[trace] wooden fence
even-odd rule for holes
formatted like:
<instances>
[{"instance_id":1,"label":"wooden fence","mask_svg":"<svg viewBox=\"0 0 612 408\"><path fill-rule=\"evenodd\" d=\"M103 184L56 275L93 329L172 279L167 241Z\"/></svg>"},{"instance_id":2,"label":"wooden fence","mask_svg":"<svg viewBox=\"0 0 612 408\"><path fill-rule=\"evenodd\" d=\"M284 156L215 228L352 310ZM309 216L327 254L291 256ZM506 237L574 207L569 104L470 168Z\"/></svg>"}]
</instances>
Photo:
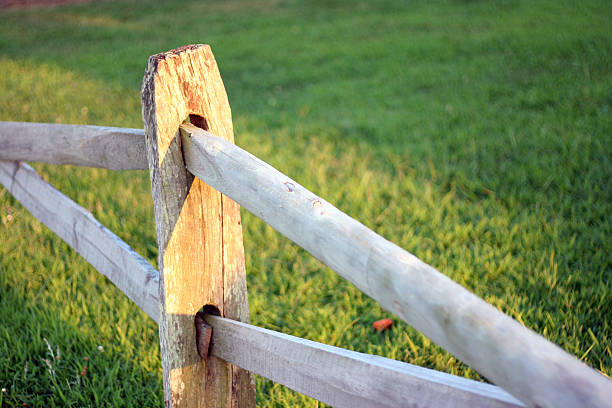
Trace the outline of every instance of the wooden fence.
<instances>
[{"instance_id":1,"label":"wooden fence","mask_svg":"<svg viewBox=\"0 0 612 408\"><path fill-rule=\"evenodd\" d=\"M300 392L337 407L609 407L612 400L612 382L544 338L526 328L403 249L391 243L275 169L233 144L231 113L217 65L208 45L192 45L150 57L141 90L145 130L38 123L0 122L0 181L31 213L61 237L159 324L165 404L174 407L253 407L255 402L253 372ZM500 387L372 355L342 349L249 325L249 321L239 204L252 212L404 320ZM91 166L115 170L150 169L159 253L159 272L89 213L43 180L24 161Z\"/></svg>"}]
</instances>

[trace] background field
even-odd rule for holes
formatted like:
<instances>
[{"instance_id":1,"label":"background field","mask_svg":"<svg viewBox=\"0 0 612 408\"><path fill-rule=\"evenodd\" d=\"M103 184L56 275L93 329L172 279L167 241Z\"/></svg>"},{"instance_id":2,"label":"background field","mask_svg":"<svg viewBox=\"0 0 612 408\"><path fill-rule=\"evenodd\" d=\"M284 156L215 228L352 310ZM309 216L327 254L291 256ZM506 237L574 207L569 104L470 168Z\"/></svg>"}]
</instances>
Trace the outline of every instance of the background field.
<instances>
[{"instance_id":1,"label":"background field","mask_svg":"<svg viewBox=\"0 0 612 408\"><path fill-rule=\"evenodd\" d=\"M211 43L232 104L237 143L389 239L408 250L604 374L612 376L612 138L611 105L612 5L606 1L528 1L362 2L324 1L308 2L263 0L254 2L122 1L0 12L0 120L74 123L142 128L139 91L147 56L189 43ZM0 187L0 370L0 406L161 406L162 392L157 326ZM363 352L373 353L484 381L479 375L400 321L381 335L372 331L372 321L393 316L253 216L243 211L251 320L256 325ZM148 173L35 165L45 178L90 211L155 265L157 253ZM316 402L258 377L258 405L267 407L318 406Z\"/></svg>"}]
</instances>

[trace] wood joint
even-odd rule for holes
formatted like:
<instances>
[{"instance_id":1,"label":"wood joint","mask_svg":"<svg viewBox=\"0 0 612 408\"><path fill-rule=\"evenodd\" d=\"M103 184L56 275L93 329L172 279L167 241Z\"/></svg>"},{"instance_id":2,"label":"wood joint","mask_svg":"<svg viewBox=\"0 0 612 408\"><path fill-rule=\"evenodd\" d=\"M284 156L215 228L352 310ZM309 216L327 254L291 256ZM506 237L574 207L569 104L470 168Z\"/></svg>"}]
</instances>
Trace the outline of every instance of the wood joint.
<instances>
[{"instance_id":1,"label":"wood joint","mask_svg":"<svg viewBox=\"0 0 612 408\"><path fill-rule=\"evenodd\" d=\"M210 354L210 347L213 328L206 322L205 318L206 314L203 312L198 312L195 317L196 344L198 353L201 359L207 359Z\"/></svg>"}]
</instances>

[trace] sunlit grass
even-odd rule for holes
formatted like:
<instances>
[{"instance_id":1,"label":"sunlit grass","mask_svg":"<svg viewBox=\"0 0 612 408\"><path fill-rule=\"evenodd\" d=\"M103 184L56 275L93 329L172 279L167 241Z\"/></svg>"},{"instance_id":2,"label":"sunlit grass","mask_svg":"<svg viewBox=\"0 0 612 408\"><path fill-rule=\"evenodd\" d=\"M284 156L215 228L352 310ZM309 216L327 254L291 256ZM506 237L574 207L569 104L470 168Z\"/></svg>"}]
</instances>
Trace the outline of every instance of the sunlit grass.
<instances>
[{"instance_id":1,"label":"sunlit grass","mask_svg":"<svg viewBox=\"0 0 612 408\"><path fill-rule=\"evenodd\" d=\"M0 22L0 120L73 123L141 127L139 87L148 55L189 43L210 42L220 66L233 110L237 143L389 239L408 250L604 374L612 375L611 329L612 177L610 42L611 7L605 2L483 2L467 1L399 4L334 2L329 8L263 0L257 7L240 2L218 4L105 2L69 7L2 12ZM10 406L160 406L163 400L156 324L1 189L0 203L0 387L6 388L1 403ZM390 315L359 291L250 214L243 212L251 321L257 325L354 350L378 354L476 379L479 375L399 320L390 331L374 333L371 322ZM155 264L157 254L148 174L43 165L35 165L39 172ZM317 402L258 378L259 406L315 406Z\"/></svg>"}]
</instances>

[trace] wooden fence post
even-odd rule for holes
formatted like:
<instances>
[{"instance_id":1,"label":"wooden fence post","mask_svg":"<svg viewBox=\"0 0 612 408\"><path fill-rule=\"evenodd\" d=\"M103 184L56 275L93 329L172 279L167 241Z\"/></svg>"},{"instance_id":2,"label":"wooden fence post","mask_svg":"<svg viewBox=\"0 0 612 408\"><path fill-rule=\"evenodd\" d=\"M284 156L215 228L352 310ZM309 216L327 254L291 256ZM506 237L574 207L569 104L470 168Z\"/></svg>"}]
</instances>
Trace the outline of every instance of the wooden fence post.
<instances>
[{"instance_id":1,"label":"wooden fence post","mask_svg":"<svg viewBox=\"0 0 612 408\"><path fill-rule=\"evenodd\" d=\"M183 161L179 125L188 117L195 126L207 129L225 139L233 142L233 129L228 99L213 55L208 45L190 45L150 57L143 80L142 93L142 108L155 213L159 258L161 315L159 324L165 400L166 407L253 407L255 400L254 382L250 373L212 356L205 360L197 354L194 318L197 311L207 304L217 308L221 316L245 322L249 320L241 223L238 205L189 173Z\"/></svg>"}]
</instances>

